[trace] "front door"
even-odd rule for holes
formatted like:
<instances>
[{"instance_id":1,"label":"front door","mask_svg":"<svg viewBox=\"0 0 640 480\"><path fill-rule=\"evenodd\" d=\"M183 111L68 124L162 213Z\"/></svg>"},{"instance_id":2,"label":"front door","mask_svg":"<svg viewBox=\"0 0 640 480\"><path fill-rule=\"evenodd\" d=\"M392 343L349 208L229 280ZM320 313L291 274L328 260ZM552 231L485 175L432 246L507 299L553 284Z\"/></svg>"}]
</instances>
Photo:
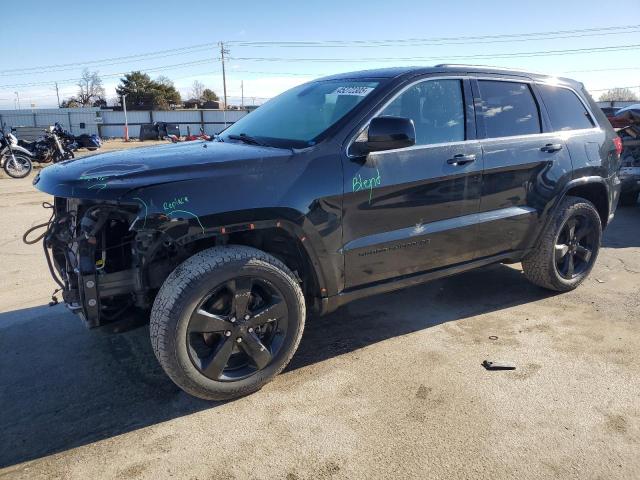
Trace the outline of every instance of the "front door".
<instances>
[{"instance_id":1,"label":"front door","mask_svg":"<svg viewBox=\"0 0 640 480\"><path fill-rule=\"evenodd\" d=\"M473 240L474 227L472 216L479 206L482 165L481 147L475 138L475 124L471 91L468 80L461 78L435 78L418 81L397 94L377 115L405 117L413 120L416 131L416 145L408 148L371 153L365 158L344 158L343 251L345 257L345 287L351 288L467 261L474 257Z\"/></svg>"}]
</instances>

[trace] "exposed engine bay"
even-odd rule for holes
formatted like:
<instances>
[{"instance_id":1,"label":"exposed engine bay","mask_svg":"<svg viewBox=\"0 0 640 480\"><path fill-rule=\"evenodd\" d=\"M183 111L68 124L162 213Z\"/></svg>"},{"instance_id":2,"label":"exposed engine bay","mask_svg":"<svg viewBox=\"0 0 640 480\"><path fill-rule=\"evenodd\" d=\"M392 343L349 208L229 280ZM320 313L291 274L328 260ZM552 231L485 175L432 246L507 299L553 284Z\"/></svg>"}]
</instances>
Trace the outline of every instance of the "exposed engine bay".
<instances>
[{"instance_id":1,"label":"exposed engine bay","mask_svg":"<svg viewBox=\"0 0 640 480\"><path fill-rule=\"evenodd\" d=\"M72 311L79 314L90 328L108 323L135 309L149 309L153 301L153 295L169 272L182 260L177 248L172 242L162 238L162 232L137 232L131 228L136 221L138 207L99 203L56 197L54 205L48 206L53 212L43 239L45 252L51 273L61 290L64 301Z\"/></svg>"}]
</instances>

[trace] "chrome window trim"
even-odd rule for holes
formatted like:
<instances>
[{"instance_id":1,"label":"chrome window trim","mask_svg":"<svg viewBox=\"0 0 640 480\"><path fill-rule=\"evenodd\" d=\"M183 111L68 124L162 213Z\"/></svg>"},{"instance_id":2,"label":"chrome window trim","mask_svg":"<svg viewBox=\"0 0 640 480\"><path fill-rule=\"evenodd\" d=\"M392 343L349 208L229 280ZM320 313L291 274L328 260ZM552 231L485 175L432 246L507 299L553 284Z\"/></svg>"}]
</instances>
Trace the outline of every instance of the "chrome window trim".
<instances>
[{"instance_id":1,"label":"chrome window trim","mask_svg":"<svg viewBox=\"0 0 640 480\"><path fill-rule=\"evenodd\" d=\"M589 115L594 125L591 129L599 129L600 131L601 127L596 117L590 107L576 90L570 86L555 84L551 82L535 82L536 85L542 85L549 86L566 89L572 91L579 100ZM588 128L583 129L559 130L555 132L565 132L580 131L591 130Z\"/></svg>"},{"instance_id":2,"label":"chrome window trim","mask_svg":"<svg viewBox=\"0 0 640 480\"><path fill-rule=\"evenodd\" d=\"M368 127L372 119L377 117L383 110L407 90L418 84L429 81L440 80L459 80L462 82L470 78L469 75L458 74L449 76L423 77L412 82L405 86L379 108L369 117L365 123L351 138L347 144L345 151L347 158L358 158L360 155L353 155L349 154L352 145L355 141ZM420 145L416 145L399 149L386 150L386 152L393 152L404 151L411 149L446 145L463 143L477 139L468 140L465 138L465 140L447 143ZM464 101L464 86L460 85L463 89L463 103ZM464 102L463 109L466 109ZM466 125L465 127L465 135L466 137ZM465 114L465 123L466 121L466 112ZM374 154L379 152L370 152Z\"/></svg>"},{"instance_id":3,"label":"chrome window trim","mask_svg":"<svg viewBox=\"0 0 640 480\"><path fill-rule=\"evenodd\" d=\"M477 74L458 74L456 75L450 75L421 78L405 86L371 115L363 126L351 138L347 144L345 151L347 158L356 158L360 156L349 154L350 148L355 141L368 127L372 119L376 117L390 104L407 90L412 87L420 83L436 80L481 80L500 81L514 83L522 83L530 85L543 85L567 89L574 93L590 116L595 126L589 129L556 130L554 131L523 135L500 137L490 137L479 139L466 139L462 141L421 145L370 153L401 152L417 149L447 146L452 145L464 144L471 142L504 141L510 139L523 139L540 136L564 134L574 132L579 132L586 133L590 131L601 131L602 129L596 117L590 107L576 90L570 86L557 84L552 82L536 80L528 77L486 76L480 76ZM531 92L536 102L538 102L536 92L532 90Z\"/></svg>"},{"instance_id":4,"label":"chrome window trim","mask_svg":"<svg viewBox=\"0 0 640 480\"><path fill-rule=\"evenodd\" d=\"M387 153L398 153L416 150L420 149L425 150L423 149L439 148L448 146L463 145L472 145L477 144L482 141L478 139L470 139L468 140L459 141L453 142L447 142L431 144L417 145L395 149L378 151L370 152L369 155L383 155Z\"/></svg>"},{"instance_id":5,"label":"chrome window trim","mask_svg":"<svg viewBox=\"0 0 640 480\"><path fill-rule=\"evenodd\" d=\"M588 104L583 99L579 93L573 88L567 85L563 85L547 81L543 81L527 78L516 78L516 79L501 77L489 77L474 75L469 75L469 78L477 80L504 81L514 83L526 83L530 85L543 85L570 90L579 100L589 115L594 124L593 129L601 129L601 128L593 112ZM547 133L569 132L591 130L587 127L586 129L556 130ZM512 138L510 137L491 137L494 138ZM532 92L536 100L535 92ZM528 134L531 135L538 135L536 134Z\"/></svg>"},{"instance_id":6,"label":"chrome window trim","mask_svg":"<svg viewBox=\"0 0 640 480\"><path fill-rule=\"evenodd\" d=\"M558 136L558 134L562 134L574 132L581 133L586 133L600 131L595 127L589 129L566 130L562 131L557 131L545 132L534 134L518 135L514 136L496 137L490 137L477 140L480 142L505 141L511 139L521 139L519 140L535 137Z\"/></svg>"}]
</instances>

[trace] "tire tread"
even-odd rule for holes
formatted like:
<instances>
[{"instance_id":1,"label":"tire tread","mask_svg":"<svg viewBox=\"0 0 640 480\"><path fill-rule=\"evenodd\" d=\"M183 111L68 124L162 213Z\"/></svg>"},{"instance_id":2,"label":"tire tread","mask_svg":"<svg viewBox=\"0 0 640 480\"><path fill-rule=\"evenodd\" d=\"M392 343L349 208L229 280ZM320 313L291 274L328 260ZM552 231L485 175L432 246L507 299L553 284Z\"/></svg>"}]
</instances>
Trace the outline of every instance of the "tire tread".
<instances>
[{"instance_id":1,"label":"tire tread","mask_svg":"<svg viewBox=\"0 0 640 480\"><path fill-rule=\"evenodd\" d=\"M281 372L287 365L298 347L305 322L305 303L302 291L294 275L284 263L263 251L252 247L235 245L213 247L197 253L180 264L167 278L158 293L151 312L150 334L153 350L160 364L169 377L185 391L197 397L213 400L225 400L249 394L261 388L263 384ZM258 381L246 386L226 390L224 394L217 394L197 383L181 369L176 359L175 339L177 326L176 318L191 284L206 274L216 270L229 263L238 261L250 262L254 265L259 265L275 267L290 284L297 298L300 318L300 333L282 365L275 371L266 376L259 371L255 375Z\"/></svg>"}]
</instances>

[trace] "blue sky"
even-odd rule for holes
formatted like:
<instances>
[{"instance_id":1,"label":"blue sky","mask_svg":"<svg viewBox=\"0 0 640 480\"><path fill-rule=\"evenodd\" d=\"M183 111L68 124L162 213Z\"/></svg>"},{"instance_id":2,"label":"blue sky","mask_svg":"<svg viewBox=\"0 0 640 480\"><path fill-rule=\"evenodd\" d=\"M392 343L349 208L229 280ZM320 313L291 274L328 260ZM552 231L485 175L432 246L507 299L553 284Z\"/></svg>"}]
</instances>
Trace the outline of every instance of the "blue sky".
<instances>
[{"instance_id":1,"label":"blue sky","mask_svg":"<svg viewBox=\"0 0 640 480\"><path fill-rule=\"evenodd\" d=\"M112 0L99 2L23 0L3 9L0 42L4 46L0 71L0 108L14 108L15 91L19 92L22 108L55 106L56 101L53 83L58 80L63 98L75 93L74 82L82 70L82 65L44 69L52 65L101 61L87 66L103 75L108 99L113 97L119 74L135 69L148 70L151 76L165 75L172 79L185 98L194 79L222 94L222 81L218 51L213 45L128 60L104 60L224 41L229 42L230 58L227 64L228 95L237 103L243 80L246 103L259 102L294 85L325 74L394 65L428 65L445 62L452 57L640 45L640 27L605 35L564 38L552 35L524 41L463 41L454 45L425 45L416 41L384 46L356 46L339 42L421 39L513 34L608 27L616 25L640 25L640 9L635 0L613 8L601 1L539 0L530 8L528 2L459 0L455 1L311 1L177 2ZM633 50L532 57L452 59L451 63L474 63L523 68L573 77L584 82L597 96L602 88L640 85L640 50ZM258 41L329 41L339 41L317 47L253 46L232 43ZM7 70L35 68L40 70L19 73ZM305 59L341 59L321 62Z\"/></svg>"}]
</instances>

